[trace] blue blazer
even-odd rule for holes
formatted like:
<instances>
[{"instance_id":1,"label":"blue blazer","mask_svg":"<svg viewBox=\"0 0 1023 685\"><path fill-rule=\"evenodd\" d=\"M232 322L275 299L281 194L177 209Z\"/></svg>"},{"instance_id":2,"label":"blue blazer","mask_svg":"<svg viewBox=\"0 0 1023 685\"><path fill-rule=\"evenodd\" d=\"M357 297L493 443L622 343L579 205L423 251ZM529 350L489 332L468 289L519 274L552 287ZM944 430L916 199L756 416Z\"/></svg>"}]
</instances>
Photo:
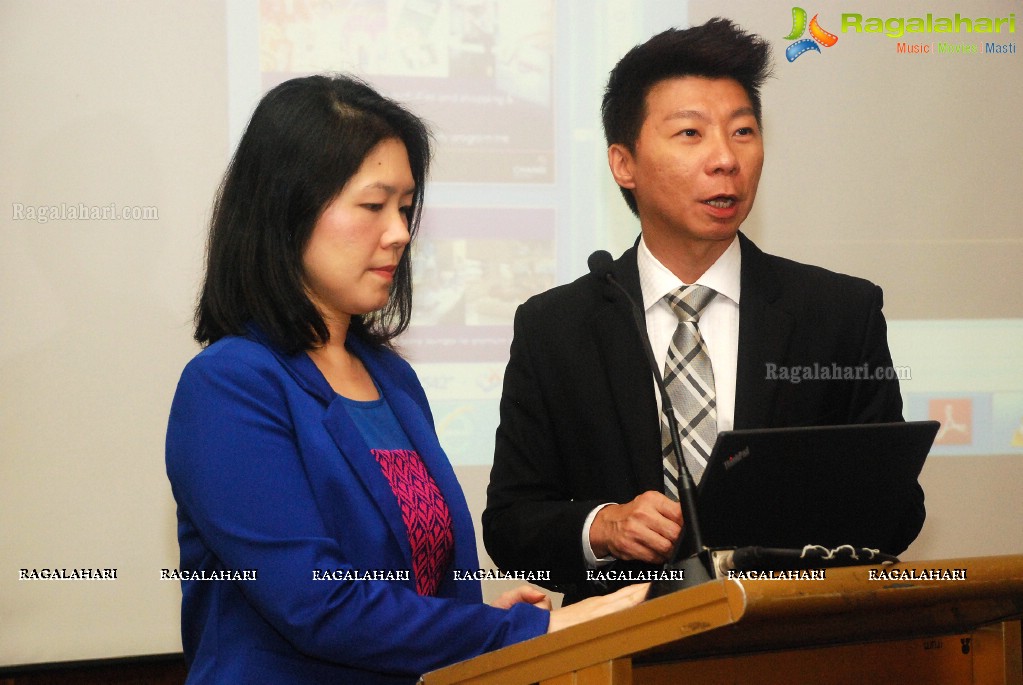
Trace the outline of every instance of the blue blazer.
<instances>
[{"instance_id":1,"label":"blue blazer","mask_svg":"<svg viewBox=\"0 0 1023 685\"><path fill-rule=\"evenodd\" d=\"M438 441L425 394L412 368L393 352L372 348L350 335L348 346L360 357L441 490L451 512L455 544L453 565L435 598L416 594L408 536L395 495L344 406L307 354L284 355L254 328L249 336L224 338L201 352L185 367L171 408L166 447L166 467L177 504L181 570L248 574L256 580L182 580L182 638L191 683L413 683L421 673L547 632L549 613L524 603L503 611L483 604L478 581L455 580L453 571L479 568L475 538L465 498ZM408 580L317 580L376 571L408 576Z\"/></svg>"}]
</instances>

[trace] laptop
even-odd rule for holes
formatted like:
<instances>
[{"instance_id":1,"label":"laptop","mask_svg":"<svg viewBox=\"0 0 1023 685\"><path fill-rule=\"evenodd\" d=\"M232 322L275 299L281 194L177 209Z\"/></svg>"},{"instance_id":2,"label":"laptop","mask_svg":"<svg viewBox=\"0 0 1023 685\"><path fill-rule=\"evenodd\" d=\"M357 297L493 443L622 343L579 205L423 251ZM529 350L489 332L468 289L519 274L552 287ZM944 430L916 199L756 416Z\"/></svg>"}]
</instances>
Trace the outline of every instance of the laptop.
<instances>
[{"instance_id":1,"label":"laptop","mask_svg":"<svg viewBox=\"0 0 1023 685\"><path fill-rule=\"evenodd\" d=\"M724 431L719 433L706 469L697 488L697 504L704 544L710 548L754 546L798 549L810 544L834 548L844 545L884 550L885 543L898 528L898 515L915 485L940 424L936 420L894 423Z\"/></svg>"}]
</instances>

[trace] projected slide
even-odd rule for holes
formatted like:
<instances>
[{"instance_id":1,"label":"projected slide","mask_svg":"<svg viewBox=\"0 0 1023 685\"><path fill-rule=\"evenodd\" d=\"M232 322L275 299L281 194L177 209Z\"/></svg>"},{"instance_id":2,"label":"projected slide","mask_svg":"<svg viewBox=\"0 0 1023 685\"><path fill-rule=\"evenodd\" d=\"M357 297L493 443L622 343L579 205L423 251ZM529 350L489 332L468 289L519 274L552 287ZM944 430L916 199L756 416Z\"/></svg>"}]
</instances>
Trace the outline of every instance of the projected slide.
<instances>
[{"instance_id":1,"label":"projected slide","mask_svg":"<svg viewBox=\"0 0 1023 685\"><path fill-rule=\"evenodd\" d=\"M367 78L377 87L405 103L433 124L440 151L432 178L437 181L550 183L554 177L552 86L553 0L524 0L514 3L473 0L439 0L303 1L263 0L260 4L260 66L265 90L292 76L321 71L349 71Z\"/></svg>"}]
</instances>

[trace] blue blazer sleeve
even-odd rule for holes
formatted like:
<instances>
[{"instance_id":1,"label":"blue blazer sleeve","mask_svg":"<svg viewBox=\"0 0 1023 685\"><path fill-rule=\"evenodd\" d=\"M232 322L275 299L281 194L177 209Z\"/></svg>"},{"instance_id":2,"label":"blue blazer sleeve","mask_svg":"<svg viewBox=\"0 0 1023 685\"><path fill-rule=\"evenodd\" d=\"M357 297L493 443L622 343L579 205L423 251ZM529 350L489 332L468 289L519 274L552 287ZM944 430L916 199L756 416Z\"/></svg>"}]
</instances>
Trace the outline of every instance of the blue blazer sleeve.
<instances>
[{"instance_id":1,"label":"blue blazer sleeve","mask_svg":"<svg viewBox=\"0 0 1023 685\"><path fill-rule=\"evenodd\" d=\"M198 355L184 371L173 402L167 437L167 469L177 503L182 568L256 570L257 581L183 581L182 630L187 658L221 679L240 668L253 646L297 662L312 660L320 667L335 665L351 676L360 671L412 676L547 632L548 613L524 604L505 611L481 604L478 582L448 580L441 588L446 597L419 597L411 582L314 580L316 570L410 570L407 535L402 540L400 512L382 474L345 414L317 384L309 358L287 360L256 341L237 338L224 340ZM456 568L476 565L475 545L465 501L439 448L421 387L408 365L394 356L367 363L410 435L444 493L456 525Z\"/></svg>"}]
</instances>

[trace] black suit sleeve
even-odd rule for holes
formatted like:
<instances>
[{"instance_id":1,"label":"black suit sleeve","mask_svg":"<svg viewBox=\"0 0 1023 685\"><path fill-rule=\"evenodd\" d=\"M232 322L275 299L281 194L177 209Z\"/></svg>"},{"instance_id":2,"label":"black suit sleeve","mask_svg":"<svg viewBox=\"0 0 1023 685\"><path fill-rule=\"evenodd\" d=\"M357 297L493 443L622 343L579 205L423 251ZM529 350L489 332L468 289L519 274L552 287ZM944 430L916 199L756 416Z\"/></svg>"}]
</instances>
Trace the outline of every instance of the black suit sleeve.
<instances>
[{"instance_id":1,"label":"black suit sleeve","mask_svg":"<svg viewBox=\"0 0 1023 685\"><path fill-rule=\"evenodd\" d=\"M487 505L482 518L484 542L488 552L500 568L507 570L550 570L552 582L546 587L563 592L572 592L572 585L584 579L584 561L581 543L583 523L589 512L602 502L598 500L577 501L573 496L573 484L561 452L578 446L558 444L551 422L557 411L557 397L561 390L548 388L551 371L549 360L537 362L538 349L548 343L527 314L528 303L517 310L510 359L506 370L500 407L501 419L496 436L495 457L488 489Z\"/></svg>"},{"instance_id":2,"label":"black suit sleeve","mask_svg":"<svg viewBox=\"0 0 1023 685\"><path fill-rule=\"evenodd\" d=\"M894 422L903 420L901 394L898 380L887 342L887 326L882 312L883 296L881 288L874 286L866 322L864 339L861 351L862 363L871 370L871 377L855 386L852 394L850 423ZM893 518L901 523L893 532L887 547L884 551L897 555L904 551L915 539L922 528L925 518L924 493L918 482L906 494L903 510Z\"/></svg>"},{"instance_id":3,"label":"black suit sleeve","mask_svg":"<svg viewBox=\"0 0 1023 685\"><path fill-rule=\"evenodd\" d=\"M882 311L883 295L880 287L872 286L860 354L861 365L870 369L870 377L856 384L852 392L848 423L870 423L903 421L902 402L898 379L895 373L887 341L887 327Z\"/></svg>"},{"instance_id":4,"label":"black suit sleeve","mask_svg":"<svg viewBox=\"0 0 1023 685\"><path fill-rule=\"evenodd\" d=\"M795 337L801 339L820 338L813 342L818 351L808 355L798 354L802 364L809 364L814 355L824 355L815 359L824 367L835 361L843 371L855 372L852 379L823 379L794 386L789 383L787 390L792 393L793 410L811 407L824 419L810 420L809 425L886 423L903 421L903 407L897 371L894 367L887 340L887 325L882 311L883 295L881 288L862 279L828 276L835 284L833 297L820 301L838 309L833 316L816 316L821 309L808 306L803 310L810 313L809 320ZM885 518L891 525L884 531L878 531L883 539L878 544L885 552L896 555L904 551L920 532L925 518L924 495L919 483L915 482L906 489L901 510L888 512ZM836 322L833 327L824 320ZM825 290L819 283L818 290Z\"/></svg>"}]
</instances>

